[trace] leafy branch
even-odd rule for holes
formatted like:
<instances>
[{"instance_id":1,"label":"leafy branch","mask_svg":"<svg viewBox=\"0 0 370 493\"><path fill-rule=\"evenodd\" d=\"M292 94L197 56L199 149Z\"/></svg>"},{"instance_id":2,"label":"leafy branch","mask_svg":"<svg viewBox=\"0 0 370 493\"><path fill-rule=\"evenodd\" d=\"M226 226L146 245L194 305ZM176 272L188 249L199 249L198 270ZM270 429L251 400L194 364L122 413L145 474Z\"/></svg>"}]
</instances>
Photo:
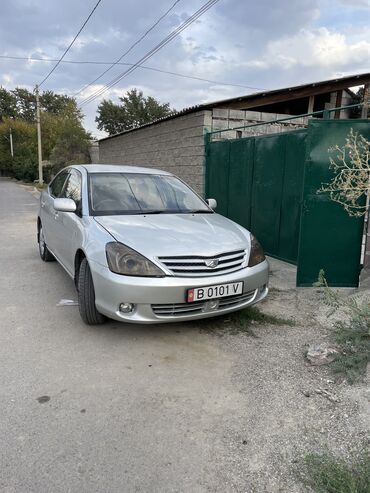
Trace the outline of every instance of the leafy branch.
<instances>
[{"instance_id":1,"label":"leafy branch","mask_svg":"<svg viewBox=\"0 0 370 493\"><path fill-rule=\"evenodd\" d=\"M345 145L341 147L337 146L329 148L329 152L336 153L336 157L330 157L330 167L334 172L334 176L331 182L322 185L317 193L328 193L331 200L341 204L350 216L359 217L365 215L369 207L369 202L363 199L369 195L370 185L370 141L360 134L351 129L346 139Z\"/></svg>"}]
</instances>

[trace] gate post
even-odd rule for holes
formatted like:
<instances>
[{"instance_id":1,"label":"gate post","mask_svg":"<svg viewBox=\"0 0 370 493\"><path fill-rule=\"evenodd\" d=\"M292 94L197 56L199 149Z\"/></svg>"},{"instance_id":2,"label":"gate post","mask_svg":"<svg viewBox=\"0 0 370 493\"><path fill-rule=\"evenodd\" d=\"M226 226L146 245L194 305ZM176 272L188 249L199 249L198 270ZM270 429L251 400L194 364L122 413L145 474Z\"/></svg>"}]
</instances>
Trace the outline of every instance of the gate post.
<instances>
[{"instance_id":1,"label":"gate post","mask_svg":"<svg viewBox=\"0 0 370 493\"><path fill-rule=\"evenodd\" d=\"M203 193L204 197L207 197L209 192L209 161L208 156L209 158L209 148L211 140L211 134L207 128L204 128L204 151L203 184Z\"/></svg>"}]
</instances>

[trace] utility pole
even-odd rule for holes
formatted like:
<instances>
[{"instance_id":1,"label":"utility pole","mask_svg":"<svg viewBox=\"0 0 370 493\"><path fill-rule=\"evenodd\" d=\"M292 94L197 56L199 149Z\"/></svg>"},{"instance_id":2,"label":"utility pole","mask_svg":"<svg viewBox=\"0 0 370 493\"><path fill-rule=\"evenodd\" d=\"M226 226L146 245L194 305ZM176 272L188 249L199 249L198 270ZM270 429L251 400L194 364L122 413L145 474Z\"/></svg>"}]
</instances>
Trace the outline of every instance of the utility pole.
<instances>
[{"instance_id":1,"label":"utility pole","mask_svg":"<svg viewBox=\"0 0 370 493\"><path fill-rule=\"evenodd\" d=\"M12 130L10 127L9 131L9 135L10 145L11 156L12 158L14 157L13 142L12 134Z\"/></svg>"},{"instance_id":2,"label":"utility pole","mask_svg":"<svg viewBox=\"0 0 370 493\"><path fill-rule=\"evenodd\" d=\"M37 84L35 88L36 98L36 122L37 126L38 148L38 170L39 180L38 180L40 185L43 185L43 179L42 158L41 136L40 108L39 97L39 89Z\"/></svg>"}]
</instances>

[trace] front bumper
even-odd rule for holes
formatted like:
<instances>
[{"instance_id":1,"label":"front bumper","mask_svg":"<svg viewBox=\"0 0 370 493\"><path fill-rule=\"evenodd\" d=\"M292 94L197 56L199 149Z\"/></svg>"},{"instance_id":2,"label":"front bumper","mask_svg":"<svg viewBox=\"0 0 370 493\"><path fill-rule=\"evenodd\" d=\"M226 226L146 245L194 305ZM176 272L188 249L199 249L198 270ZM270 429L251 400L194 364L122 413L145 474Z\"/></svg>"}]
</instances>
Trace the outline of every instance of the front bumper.
<instances>
[{"instance_id":1,"label":"front bumper","mask_svg":"<svg viewBox=\"0 0 370 493\"><path fill-rule=\"evenodd\" d=\"M96 306L98 311L110 318L120 321L135 323L157 323L185 321L211 317L235 311L255 303L265 298L268 292L268 262L265 261L253 267L248 267L230 274L211 277L194 278L174 277L153 278L133 277L115 274L105 267L95 262L89 261L95 289ZM188 307L192 304L186 303L185 297L187 289L239 281L244 281L243 295L231 305L219 303L221 306L211 307L209 303L203 303L199 310L188 313L178 305ZM134 310L130 313L123 313L119 311L119 305L124 302L136 304ZM165 310L158 309L158 306L168 306L173 304L174 310L168 310L164 316Z\"/></svg>"}]
</instances>

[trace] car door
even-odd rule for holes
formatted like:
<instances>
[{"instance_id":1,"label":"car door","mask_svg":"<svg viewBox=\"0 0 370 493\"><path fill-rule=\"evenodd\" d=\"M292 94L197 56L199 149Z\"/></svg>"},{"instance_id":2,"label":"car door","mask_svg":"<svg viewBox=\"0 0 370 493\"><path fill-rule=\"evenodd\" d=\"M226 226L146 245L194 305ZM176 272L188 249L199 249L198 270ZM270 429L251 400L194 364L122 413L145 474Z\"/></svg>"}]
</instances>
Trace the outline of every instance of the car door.
<instances>
[{"instance_id":1,"label":"car door","mask_svg":"<svg viewBox=\"0 0 370 493\"><path fill-rule=\"evenodd\" d=\"M59 197L72 199L76 204L76 212L59 212L55 220L55 224L57 229L56 234L57 245L56 246L56 254L66 270L73 276L74 272L74 259L76 250L82 245L83 231L81 192L82 188L82 175L78 170L71 168L66 183Z\"/></svg>"},{"instance_id":2,"label":"car door","mask_svg":"<svg viewBox=\"0 0 370 493\"><path fill-rule=\"evenodd\" d=\"M40 200L40 217L46 243L51 252L57 254L56 248L57 244L57 240L56 236L57 234L56 221L58 213L55 210L53 204L55 198L59 198L61 196L69 174L69 170L63 170L57 174L48 187L47 191L43 191Z\"/></svg>"}]
</instances>

